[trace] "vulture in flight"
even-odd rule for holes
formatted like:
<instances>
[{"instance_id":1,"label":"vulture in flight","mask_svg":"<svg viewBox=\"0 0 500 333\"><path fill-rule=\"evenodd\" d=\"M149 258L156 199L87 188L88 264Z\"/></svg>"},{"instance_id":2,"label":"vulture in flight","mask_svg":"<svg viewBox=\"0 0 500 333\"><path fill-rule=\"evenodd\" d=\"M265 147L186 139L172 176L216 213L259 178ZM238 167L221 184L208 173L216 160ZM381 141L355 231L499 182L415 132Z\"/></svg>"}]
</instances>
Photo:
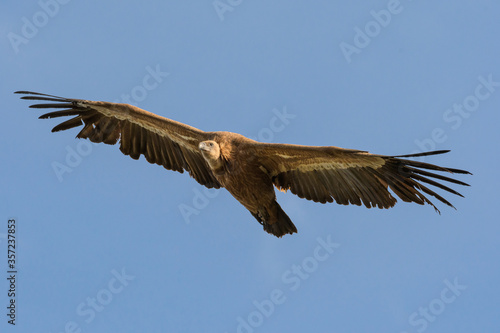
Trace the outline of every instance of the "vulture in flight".
<instances>
[{"instance_id":1,"label":"vulture in flight","mask_svg":"<svg viewBox=\"0 0 500 333\"><path fill-rule=\"evenodd\" d=\"M288 190L302 198L322 203L333 202L344 205L352 204L360 206L384 208L393 207L397 201L395 196L406 202L414 202L421 205L427 203L439 211L426 195L431 196L445 204L454 208L452 204L425 185L430 185L460 196L461 194L441 183L446 182L461 185L469 184L434 172L471 174L464 170L449 168L407 159L408 158L446 153L446 149L415 154L394 156L371 154L365 151L328 146L310 146L286 144L261 143L232 132L205 132L191 126L153 114L132 105L117 103L66 98L26 91L18 91L22 99L40 101L44 103L31 105L31 108L54 108L60 110L42 114L41 119L69 116L73 117L52 128L52 132L62 131L83 125L83 129L77 134L76 138L86 138L95 143L115 144L119 142L122 153L137 160L142 153L147 161L181 173L186 171L199 183L209 188L224 188L249 211L262 226L265 231L278 237L297 232L296 227L277 202L274 187L282 191Z\"/></svg>"}]
</instances>

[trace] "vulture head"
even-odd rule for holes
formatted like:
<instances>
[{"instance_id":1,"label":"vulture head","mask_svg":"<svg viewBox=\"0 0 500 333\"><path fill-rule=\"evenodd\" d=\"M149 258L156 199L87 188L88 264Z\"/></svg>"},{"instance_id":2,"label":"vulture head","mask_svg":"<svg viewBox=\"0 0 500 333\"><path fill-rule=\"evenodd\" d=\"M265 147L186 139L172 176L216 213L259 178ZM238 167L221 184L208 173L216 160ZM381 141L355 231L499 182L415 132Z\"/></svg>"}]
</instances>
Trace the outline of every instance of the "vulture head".
<instances>
[{"instance_id":1,"label":"vulture head","mask_svg":"<svg viewBox=\"0 0 500 333\"><path fill-rule=\"evenodd\" d=\"M221 154L220 147L218 143L212 140L206 140L208 141L203 141L199 143L198 147L200 150L204 158L208 163L212 169L218 169L222 164Z\"/></svg>"}]
</instances>

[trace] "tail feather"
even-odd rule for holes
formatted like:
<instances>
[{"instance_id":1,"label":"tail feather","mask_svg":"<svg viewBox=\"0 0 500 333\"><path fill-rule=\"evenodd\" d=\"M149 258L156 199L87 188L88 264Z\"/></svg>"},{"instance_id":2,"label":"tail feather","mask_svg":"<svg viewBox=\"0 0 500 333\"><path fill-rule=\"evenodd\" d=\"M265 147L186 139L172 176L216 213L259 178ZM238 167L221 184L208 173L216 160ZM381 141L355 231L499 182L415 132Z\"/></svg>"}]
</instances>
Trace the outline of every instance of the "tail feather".
<instances>
[{"instance_id":1,"label":"tail feather","mask_svg":"<svg viewBox=\"0 0 500 333\"><path fill-rule=\"evenodd\" d=\"M297 233L297 229L291 220L281 207L276 201L274 207L277 211L276 210L277 221L270 223L265 220L269 220L270 214L266 214L266 218L262 218L261 214L257 213L251 213L263 227L263 228L267 233L272 234L279 238L287 234Z\"/></svg>"}]
</instances>

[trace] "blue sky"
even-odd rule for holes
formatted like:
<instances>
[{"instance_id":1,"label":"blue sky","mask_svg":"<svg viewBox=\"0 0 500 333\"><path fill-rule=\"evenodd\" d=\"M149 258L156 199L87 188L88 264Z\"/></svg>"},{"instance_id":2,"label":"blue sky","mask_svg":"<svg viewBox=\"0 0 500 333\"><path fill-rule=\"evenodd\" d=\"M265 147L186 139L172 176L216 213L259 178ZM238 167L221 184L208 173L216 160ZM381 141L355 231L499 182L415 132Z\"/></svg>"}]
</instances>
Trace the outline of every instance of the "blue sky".
<instances>
[{"instance_id":1,"label":"blue sky","mask_svg":"<svg viewBox=\"0 0 500 333\"><path fill-rule=\"evenodd\" d=\"M43 1L3 2L0 6L2 70L0 127L2 152L0 206L1 276L1 331L27 332L337 332L491 332L498 329L500 227L495 219L497 203L500 105L499 22L500 3L493 1L374 1L363 3L222 0L218 1ZM225 191L207 191L190 177L123 156L116 146L96 145L74 139L77 130L49 133L58 120L38 120L39 113L11 92L29 90L69 97L111 101L129 100L144 109L207 131L227 130L265 141L315 145L331 145L391 155L436 149L452 149L450 154L426 158L427 162L469 170L475 175L457 177L473 186L458 189L466 198L446 195L458 210L440 205L441 216L429 206L399 203L391 211L311 203L289 194L278 193L278 200L300 232L280 239L267 235L253 217ZM17 220L17 328L7 324L6 236L9 217ZM63 165L65 172L55 172L54 167ZM190 215L180 213L188 206Z\"/></svg>"}]
</instances>

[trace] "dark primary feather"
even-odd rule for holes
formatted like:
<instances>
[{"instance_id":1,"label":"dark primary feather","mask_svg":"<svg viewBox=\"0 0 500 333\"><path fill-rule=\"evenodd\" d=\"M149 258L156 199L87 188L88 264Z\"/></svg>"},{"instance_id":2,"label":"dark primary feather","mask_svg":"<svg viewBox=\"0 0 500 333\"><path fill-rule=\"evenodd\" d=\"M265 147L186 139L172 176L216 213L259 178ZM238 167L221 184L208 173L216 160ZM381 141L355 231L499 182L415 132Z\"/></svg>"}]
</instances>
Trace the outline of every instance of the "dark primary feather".
<instances>
[{"instance_id":1,"label":"dark primary feather","mask_svg":"<svg viewBox=\"0 0 500 333\"><path fill-rule=\"evenodd\" d=\"M44 114L40 116L39 115L39 119L46 119L60 117L67 116L71 116L78 115L82 112L80 110L68 109L65 110L57 111Z\"/></svg>"},{"instance_id":2,"label":"dark primary feather","mask_svg":"<svg viewBox=\"0 0 500 333\"><path fill-rule=\"evenodd\" d=\"M392 157L397 158L419 157L434 155L446 153L450 152L450 150L437 150L433 151L430 151L418 153L409 154L392 156Z\"/></svg>"}]
</instances>

